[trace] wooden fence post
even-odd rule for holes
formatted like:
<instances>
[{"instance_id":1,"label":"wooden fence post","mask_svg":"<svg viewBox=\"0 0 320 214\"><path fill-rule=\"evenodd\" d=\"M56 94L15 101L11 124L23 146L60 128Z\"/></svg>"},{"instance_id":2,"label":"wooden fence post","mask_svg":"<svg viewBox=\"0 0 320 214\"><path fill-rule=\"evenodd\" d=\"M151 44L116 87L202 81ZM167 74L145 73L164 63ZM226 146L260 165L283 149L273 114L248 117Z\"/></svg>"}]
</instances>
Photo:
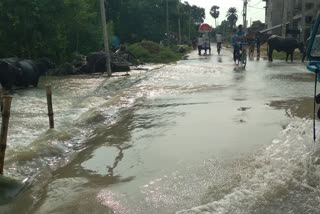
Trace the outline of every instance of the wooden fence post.
<instances>
[{"instance_id":1,"label":"wooden fence post","mask_svg":"<svg viewBox=\"0 0 320 214\"><path fill-rule=\"evenodd\" d=\"M46 85L46 90L47 100L48 112L49 120L49 124L50 128L54 128L54 117L52 103L52 92L51 85Z\"/></svg>"},{"instance_id":2,"label":"wooden fence post","mask_svg":"<svg viewBox=\"0 0 320 214\"><path fill-rule=\"evenodd\" d=\"M9 121L10 116L10 112L12 97L10 96L3 96L3 105L2 118L2 122L0 140L0 174L3 174L4 163L6 146L7 142L7 137Z\"/></svg>"}]
</instances>

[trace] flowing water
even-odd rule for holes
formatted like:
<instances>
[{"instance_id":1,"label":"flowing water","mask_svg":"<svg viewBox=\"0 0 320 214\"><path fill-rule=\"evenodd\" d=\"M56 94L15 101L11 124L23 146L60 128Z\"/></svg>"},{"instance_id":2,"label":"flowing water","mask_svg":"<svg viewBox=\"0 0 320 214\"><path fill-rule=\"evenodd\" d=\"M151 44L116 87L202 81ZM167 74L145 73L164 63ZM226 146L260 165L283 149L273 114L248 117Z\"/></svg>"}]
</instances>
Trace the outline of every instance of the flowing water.
<instances>
[{"instance_id":1,"label":"flowing water","mask_svg":"<svg viewBox=\"0 0 320 214\"><path fill-rule=\"evenodd\" d=\"M107 79L101 75L56 77L43 77L38 88L32 88L14 91L11 113L5 167L5 177L0 178L1 188L0 213L113 213L117 214L186 213L320 213L320 177L319 140L314 144L312 134L313 88L314 76L306 70L304 65L298 62L292 64L279 61L269 63L262 59L249 61L245 70L234 65L229 51L224 49L221 55L199 56L193 51L187 60L145 71L132 71L130 76L117 76ZM49 130L44 84L53 84L53 98L55 122L55 129ZM18 183L7 178L14 178ZM316 127L320 128L317 120Z\"/></svg>"}]
</instances>

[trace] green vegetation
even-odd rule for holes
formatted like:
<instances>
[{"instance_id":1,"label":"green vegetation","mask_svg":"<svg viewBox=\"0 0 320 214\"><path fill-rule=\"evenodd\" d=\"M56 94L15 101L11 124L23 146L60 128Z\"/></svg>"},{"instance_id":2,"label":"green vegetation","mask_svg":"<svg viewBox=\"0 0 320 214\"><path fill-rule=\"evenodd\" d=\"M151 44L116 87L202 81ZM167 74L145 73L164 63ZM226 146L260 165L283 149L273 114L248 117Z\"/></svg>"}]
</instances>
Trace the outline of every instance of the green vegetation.
<instances>
[{"instance_id":1,"label":"green vegetation","mask_svg":"<svg viewBox=\"0 0 320 214\"><path fill-rule=\"evenodd\" d=\"M178 48L177 46L173 46L169 48L159 45L156 43L149 41L141 41L143 42L136 43L128 46L127 50L134 56L140 60L142 62L164 63L167 63L179 60L183 55L183 53L178 53L174 52L179 49Z\"/></svg>"},{"instance_id":2,"label":"green vegetation","mask_svg":"<svg viewBox=\"0 0 320 214\"><path fill-rule=\"evenodd\" d=\"M103 42L101 26L99 0L20 0L19 2L11 0L0 0L0 58L16 56L19 57L33 59L43 57L48 57L58 63L62 63L69 60L74 56L78 54L82 54L86 55L90 52L99 51L103 50ZM122 44L140 42L144 40L152 41L157 43L167 38L166 5L166 1L160 0L105 0L106 16L108 25L109 35L113 35L117 36ZM191 6L186 2L182 3L178 0L168 0L169 23L168 28L170 36L178 38L178 19L180 16L181 24L181 42L187 42L192 38L198 35L199 24L203 23L205 16L205 10L196 6Z\"/></svg>"}]
</instances>

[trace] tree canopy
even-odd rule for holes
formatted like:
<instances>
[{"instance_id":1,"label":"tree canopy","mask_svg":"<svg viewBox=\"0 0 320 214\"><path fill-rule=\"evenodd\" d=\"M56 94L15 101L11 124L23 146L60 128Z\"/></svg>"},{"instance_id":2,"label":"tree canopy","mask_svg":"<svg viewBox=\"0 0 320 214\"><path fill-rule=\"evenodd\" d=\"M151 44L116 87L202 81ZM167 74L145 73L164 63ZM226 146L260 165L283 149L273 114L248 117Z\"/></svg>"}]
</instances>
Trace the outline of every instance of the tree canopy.
<instances>
[{"instance_id":1,"label":"tree canopy","mask_svg":"<svg viewBox=\"0 0 320 214\"><path fill-rule=\"evenodd\" d=\"M217 28L216 21L216 20L219 16L220 12L217 10L221 7L215 5L211 7L210 14L215 20L215 24Z\"/></svg>"},{"instance_id":2,"label":"tree canopy","mask_svg":"<svg viewBox=\"0 0 320 214\"><path fill-rule=\"evenodd\" d=\"M226 14L227 20L228 20L230 24L230 28L233 28L235 26L238 19L237 10L235 7L230 7L227 12L227 16Z\"/></svg>"},{"instance_id":3,"label":"tree canopy","mask_svg":"<svg viewBox=\"0 0 320 214\"><path fill-rule=\"evenodd\" d=\"M18 5L16 1L8 0L0 0L0 58L15 56L25 58L37 58L45 56L60 62L70 59L73 55L78 53L85 54L92 51L102 51L103 43L99 5L97 0L57 0L53 1L47 0L20 0ZM120 39L121 43L132 43L144 40L148 40L158 42L165 37L166 29L166 0L107 0L105 3L107 21L109 25L110 35L117 35ZM205 10L196 6L192 6L187 3L182 3L178 0L168 0L169 24L169 32L177 35L178 27L178 16L180 16L181 22L181 30L182 38L186 40L198 34L198 27L204 21L205 15ZM180 13L177 9L178 3L180 7Z\"/></svg>"}]
</instances>

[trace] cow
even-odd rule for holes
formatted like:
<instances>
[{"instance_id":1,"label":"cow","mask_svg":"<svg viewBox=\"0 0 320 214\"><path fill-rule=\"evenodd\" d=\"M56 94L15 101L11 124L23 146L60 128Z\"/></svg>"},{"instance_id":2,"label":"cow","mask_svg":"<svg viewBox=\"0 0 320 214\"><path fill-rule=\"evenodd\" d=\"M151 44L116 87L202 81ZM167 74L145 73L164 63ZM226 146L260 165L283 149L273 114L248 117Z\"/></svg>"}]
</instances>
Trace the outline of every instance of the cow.
<instances>
[{"instance_id":1,"label":"cow","mask_svg":"<svg viewBox=\"0 0 320 214\"><path fill-rule=\"evenodd\" d=\"M268 47L268 57L269 61L273 61L272 56L273 50L277 50L275 51L279 52L283 51L286 52L286 61L288 61L288 58L290 54L291 56L291 62L293 62L293 54L295 49L298 48L302 54L304 51L304 46L302 42L298 42L296 39L292 38L286 38L274 35L273 35L267 39Z\"/></svg>"}]
</instances>

